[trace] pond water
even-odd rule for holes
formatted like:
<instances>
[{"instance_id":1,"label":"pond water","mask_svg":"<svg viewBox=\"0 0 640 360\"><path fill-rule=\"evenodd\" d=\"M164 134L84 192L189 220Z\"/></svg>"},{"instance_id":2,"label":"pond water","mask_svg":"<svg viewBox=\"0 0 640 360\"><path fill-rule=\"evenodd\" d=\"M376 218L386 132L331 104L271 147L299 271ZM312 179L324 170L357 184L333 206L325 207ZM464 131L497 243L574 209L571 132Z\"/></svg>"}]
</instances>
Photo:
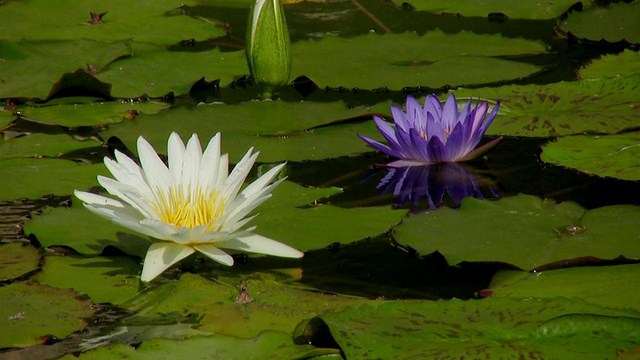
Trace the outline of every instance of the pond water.
<instances>
[{"instance_id":1,"label":"pond water","mask_svg":"<svg viewBox=\"0 0 640 360\"><path fill-rule=\"evenodd\" d=\"M447 357L594 358L635 358L640 348L640 307L637 302L640 275L640 134L639 4L635 3L498 3L366 0L303 2L285 5L293 58L292 83L279 89L274 100L257 100L262 90L249 78L243 49L250 1L197 1L182 5L165 0L150 4L128 2L67 4L62 1L26 0L0 3L0 18L9 19L0 41L0 132L0 358L207 358L426 358ZM287 162L272 197L256 209L255 231L305 252L303 259L293 259L234 252L234 266L228 268L203 256L191 256L147 284L140 281L142 261L152 240L93 215L72 194L75 189L105 194L95 177L111 176L102 161L117 150L137 159L136 139L143 135L166 161L168 135L175 130L185 140L197 132L203 147L216 132L222 133L222 148L234 165L251 146L261 153L248 178L253 181L279 163ZM432 93L444 101L450 92L461 100L501 101L500 110L481 143L504 137L490 152L462 164L400 169L380 167L391 159L367 147L355 134L382 140L373 123L373 115L392 120L390 105L403 106L409 94L421 102ZM51 18L51 12L62 5L68 12L64 19ZM30 27L14 19L30 13Z\"/></svg>"}]
</instances>

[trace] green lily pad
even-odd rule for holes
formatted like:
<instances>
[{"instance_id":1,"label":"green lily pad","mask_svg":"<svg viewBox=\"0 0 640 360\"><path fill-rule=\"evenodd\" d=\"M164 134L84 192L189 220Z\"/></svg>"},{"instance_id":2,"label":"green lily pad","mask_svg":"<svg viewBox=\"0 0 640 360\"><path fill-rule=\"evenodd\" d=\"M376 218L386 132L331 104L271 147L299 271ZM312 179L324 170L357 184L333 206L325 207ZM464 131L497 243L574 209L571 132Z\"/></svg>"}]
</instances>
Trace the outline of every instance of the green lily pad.
<instances>
[{"instance_id":1,"label":"green lily pad","mask_svg":"<svg viewBox=\"0 0 640 360\"><path fill-rule=\"evenodd\" d=\"M25 243L17 242L6 244L0 245L0 281L2 282L14 279L38 269L41 256L40 252L35 248Z\"/></svg>"},{"instance_id":2,"label":"green lily pad","mask_svg":"<svg viewBox=\"0 0 640 360\"><path fill-rule=\"evenodd\" d=\"M451 86L490 83L527 76L541 70L539 66L501 59L496 57L545 53L544 43L521 39L511 39L496 35L479 35L464 31L453 35L437 30L421 36L411 33L378 35L373 33L353 38L346 38L326 36L320 40L297 41L292 47L293 64L292 75L306 75L322 87L327 86L370 89L384 87L392 89L401 89L408 86L426 86L435 88L447 85Z\"/></svg>"},{"instance_id":3,"label":"green lily pad","mask_svg":"<svg viewBox=\"0 0 640 360\"><path fill-rule=\"evenodd\" d=\"M11 347L21 347L43 343L45 336L52 335L60 339L64 338L74 332L82 329L87 325L85 320L94 314L89 301L78 300L75 293L71 290L61 290L31 282L30 283L18 282L0 288L0 322L2 329L2 336L0 336L0 348Z\"/></svg>"},{"instance_id":4,"label":"green lily pad","mask_svg":"<svg viewBox=\"0 0 640 360\"><path fill-rule=\"evenodd\" d=\"M182 340L168 339L156 339L145 341L139 346L134 347L120 344L101 348L75 356L71 355L61 358L65 360L81 359L86 360L96 359L94 360L119 358L123 359L127 358L143 360L184 360L227 359L231 360L260 359L288 360L293 359L309 359L319 355L331 354L330 350L317 349L310 345L294 345L290 335L284 332L266 331L253 338L239 338L217 334L209 336L198 336Z\"/></svg>"},{"instance_id":5,"label":"green lily pad","mask_svg":"<svg viewBox=\"0 0 640 360\"><path fill-rule=\"evenodd\" d=\"M630 132L616 135L600 136L576 136L560 138L543 146L543 152L540 157L545 162L573 168L585 173L605 177L611 177L626 180L640 180L640 132Z\"/></svg>"},{"instance_id":6,"label":"green lily pad","mask_svg":"<svg viewBox=\"0 0 640 360\"><path fill-rule=\"evenodd\" d=\"M359 306L371 301L366 299L344 296L323 294L313 291L306 291L283 285L271 280L265 275L254 274L249 280L247 287L248 292L253 301L241 303L235 301L239 292L236 286L206 279L190 273L183 273L178 282L168 283L141 293L137 296L122 304L124 308L135 311L134 315L124 320L123 325L157 324L169 321L183 322L190 318L198 330L220 334L248 338L256 336L266 330L291 332L301 320L328 312L341 311L348 307Z\"/></svg>"},{"instance_id":7,"label":"green lily pad","mask_svg":"<svg viewBox=\"0 0 640 360\"><path fill-rule=\"evenodd\" d=\"M97 216L84 208L81 201L73 198L72 208L44 208L41 215L35 216L30 220L25 222L24 227L25 234L34 233L43 247L58 246L67 246L84 255L100 255L107 246L113 246L132 256L144 257L151 241L145 236L138 235L127 229Z\"/></svg>"},{"instance_id":8,"label":"green lily pad","mask_svg":"<svg viewBox=\"0 0 640 360\"><path fill-rule=\"evenodd\" d=\"M19 111L25 117L45 123L69 127L88 126L117 123L124 121L130 120L136 116L130 112L144 113L151 115L169 108L171 104L155 101L112 101L108 102L97 102L74 104L65 104L38 106L28 106L20 107Z\"/></svg>"},{"instance_id":9,"label":"green lily pad","mask_svg":"<svg viewBox=\"0 0 640 360\"><path fill-rule=\"evenodd\" d=\"M305 188L290 182L284 182L275 189L272 198L256 210L260 215L253 220L252 224L258 226L256 231L262 235L276 239L303 251L325 247L335 242L339 242L345 244L382 234L401 221L407 211L392 210L388 207L373 207L345 209L330 205L312 206L308 208L299 208L311 203L313 198L318 199L323 190Z\"/></svg>"},{"instance_id":10,"label":"green lily pad","mask_svg":"<svg viewBox=\"0 0 640 360\"><path fill-rule=\"evenodd\" d=\"M394 229L397 242L411 246L424 255L439 250L452 265L464 261L494 261L508 263L526 270L533 269L549 263L586 256L609 259L623 255L629 258L640 258L640 247L636 229L628 224L640 223L640 207L628 205L609 206L586 211L575 203L567 202L558 204L543 201L536 197L527 195L519 195L495 201L485 201L472 198L463 199L460 209L443 208L436 211L410 216Z\"/></svg>"},{"instance_id":11,"label":"green lily pad","mask_svg":"<svg viewBox=\"0 0 640 360\"><path fill-rule=\"evenodd\" d=\"M611 3L604 7L593 8L583 12L572 12L569 16L560 26L563 31L571 33L580 38L598 41L603 39L612 42L617 42L623 40L633 43L640 43L640 23L638 20L640 17L640 3L636 2L626 3Z\"/></svg>"},{"instance_id":12,"label":"green lily pad","mask_svg":"<svg viewBox=\"0 0 640 360\"><path fill-rule=\"evenodd\" d=\"M88 188L96 185L96 176L106 172L105 166L101 164L93 165L82 164L60 159L27 159L0 159L0 166L0 200L11 200L21 198L37 199L48 194L61 195L70 195L77 188Z\"/></svg>"},{"instance_id":13,"label":"green lily pad","mask_svg":"<svg viewBox=\"0 0 640 360\"><path fill-rule=\"evenodd\" d=\"M377 138L381 138L372 121L362 120L339 123L339 120L353 118L374 112L389 112L388 104L370 108L361 107L349 109L342 102L326 103L314 103L310 102L288 103L281 101L256 101L235 105L216 104L200 106L194 109L181 108L151 116L142 115L132 121L113 126L103 133L103 137L117 136L134 151L137 137L141 135L151 143L159 153L166 153L166 144L169 134L174 131L186 139L196 132L203 144L217 132L222 132L222 150L229 153L230 161L237 162L251 146L262 152L257 160L262 162L315 160L369 152L370 148L356 137L356 133Z\"/></svg>"},{"instance_id":14,"label":"green lily pad","mask_svg":"<svg viewBox=\"0 0 640 360\"><path fill-rule=\"evenodd\" d=\"M0 159L21 158L25 158L30 157L34 158L45 157L56 157L65 153L75 150L97 146L100 145L96 142L90 141L82 142L76 141L67 135L48 135L39 133L35 133L20 137L5 139L0 139Z\"/></svg>"},{"instance_id":15,"label":"green lily pad","mask_svg":"<svg viewBox=\"0 0 640 360\"><path fill-rule=\"evenodd\" d=\"M637 110L640 106L640 98L636 92L640 82L640 73L626 77L594 79L586 79L574 82L562 82L549 85L504 86L497 88L461 89L454 92L458 98L471 97L502 101L498 116L487 131L488 135L501 135L538 137L557 136L590 133L616 133L622 130L640 126L640 116Z\"/></svg>"},{"instance_id":16,"label":"green lily pad","mask_svg":"<svg viewBox=\"0 0 640 360\"><path fill-rule=\"evenodd\" d=\"M640 265L632 265L603 266L595 267L581 267L531 273L516 271L501 271L495 275L489 287L495 297L522 298L553 298L560 296L567 298L576 298L605 307L627 308L640 311L640 305L638 301L640 294Z\"/></svg>"},{"instance_id":17,"label":"green lily pad","mask_svg":"<svg viewBox=\"0 0 640 360\"><path fill-rule=\"evenodd\" d=\"M513 19L552 19L558 17L570 9L577 1L575 0L566 0L550 2L542 2L534 0L525 0L516 2L507 0L496 0L488 2L482 2L470 0L457 1L439 0L409 0L408 2L418 10L422 10L437 13L448 13L459 14L466 17L470 17L474 16L485 17L492 13L502 13ZM406 1L400 0L394 0L398 5L402 5Z\"/></svg>"},{"instance_id":18,"label":"green lily pad","mask_svg":"<svg viewBox=\"0 0 640 360\"><path fill-rule=\"evenodd\" d=\"M348 359L387 359L476 358L480 355L489 358L566 359L595 359L614 358L619 349L632 349L640 346L640 312L610 309L579 301L560 298L550 299L527 299L490 298L480 301L466 301L456 300L428 302L416 302L398 301L346 310L339 313L331 313L321 316Z\"/></svg>"},{"instance_id":19,"label":"green lily pad","mask_svg":"<svg viewBox=\"0 0 640 360\"><path fill-rule=\"evenodd\" d=\"M44 41L24 40L18 43L10 44L15 50L21 52L22 58L0 62L0 79L4 85L0 89L0 98L46 98L55 82L65 73L73 72L77 69L87 69L88 65L103 69L118 58L132 56L132 51L127 41L117 42L105 42L83 39L74 41ZM11 3L11 5L0 6L0 10L10 6L19 3ZM26 78L24 74L30 74Z\"/></svg>"},{"instance_id":20,"label":"green lily pad","mask_svg":"<svg viewBox=\"0 0 640 360\"><path fill-rule=\"evenodd\" d=\"M83 258L78 256L70 255L66 256L49 256L45 258L45 264L42 271L35 278L39 283L62 289L72 289L80 294L85 294L95 303L107 303L118 304L136 295L138 290L140 263L139 259L122 256L100 257Z\"/></svg>"},{"instance_id":21,"label":"green lily pad","mask_svg":"<svg viewBox=\"0 0 640 360\"><path fill-rule=\"evenodd\" d=\"M134 53L133 57L121 59L115 62L107 69L94 76L101 81L112 84L112 96L128 98L136 97L146 94L152 97L161 97L172 91L176 96L188 94L191 87L196 81L204 77L208 80L220 79L221 84L228 84L235 78L248 73L244 52L222 52L218 49L201 52L186 52L168 51L164 45L140 43L132 43Z\"/></svg>"},{"instance_id":22,"label":"green lily pad","mask_svg":"<svg viewBox=\"0 0 640 360\"><path fill-rule=\"evenodd\" d=\"M399 222L406 212L379 207L369 208L344 209L329 205L325 205L303 209L298 207L307 205L318 199L337 193L338 189L317 189L305 188L290 182L285 181L276 188L272 198L259 207L255 212L260 214L249 224L258 226L257 233L278 240L303 251L324 247L334 242L348 243L383 233ZM74 200L71 208L44 208L41 216L36 216L24 224L24 233L34 233L44 247L57 246L68 246L84 255L99 255L109 244L133 256L144 257L150 241L147 237L138 235L129 230L92 214L82 206L80 201ZM350 219L345 223L344 218Z\"/></svg>"},{"instance_id":23,"label":"green lily pad","mask_svg":"<svg viewBox=\"0 0 640 360\"><path fill-rule=\"evenodd\" d=\"M580 76L583 78L593 78L610 77L629 76L640 72L640 52L630 50L626 50L621 53L613 55L614 54L605 55L580 70Z\"/></svg>"},{"instance_id":24,"label":"green lily pad","mask_svg":"<svg viewBox=\"0 0 640 360\"><path fill-rule=\"evenodd\" d=\"M26 38L33 40L65 40L90 39L108 41L131 39L142 42L150 42L167 45L187 39L203 40L224 34L224 30L207 21L183 15L176 9L182 4L193 6L196 2L187 1L161 0L146 2L133 2L125 0L115 0L107 2L96 0L70 2L63 0L29 0L9 2L0 6L0 16L3 20L3 38L12 41L19 41ZM89 24L91 12L98 14L104 13L101 24Z\"/></svg>"}]
</instances>

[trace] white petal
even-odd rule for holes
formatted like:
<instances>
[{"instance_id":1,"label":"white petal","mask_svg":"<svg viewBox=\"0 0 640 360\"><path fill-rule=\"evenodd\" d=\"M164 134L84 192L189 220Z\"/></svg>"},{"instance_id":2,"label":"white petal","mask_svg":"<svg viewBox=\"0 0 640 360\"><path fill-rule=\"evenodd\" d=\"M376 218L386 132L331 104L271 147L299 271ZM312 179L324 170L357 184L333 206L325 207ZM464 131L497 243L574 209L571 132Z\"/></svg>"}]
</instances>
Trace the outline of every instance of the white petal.
<instances>
[{"instance_id":1,"label":"white petal","mask_svg":"<svg viewBox=\"0 0 640 360\"><path fill-rule=\"evenodd\" d=\"M146 254L143 267L141 278L142 281L147 282L152 280L166 270L166 269L193 253L194 249L189 246L180 245L169 242L159 242L151 245Z\"/></svg>"},{"instance_id":2,"label":"white petal","mask_svg":"<svg viewBox=\"0 0 640 360\"><path fill-rule=\"evenodd\" d=\"M304 253L287 245L263 236L255 234L244 236L226 241L220 245L225 248L256 253L260 253L265 254L284 257L297 258L303 257Z\"/></svg>"},{"instance_id":3,"label":"white petal","mask_svg":"<svg viewBox=\"0 0 640 360\"><path fill-rule=\"evenodd\" d=\"M250 154L254 148L250 148L240 161L236 165L226 180L222 188L221 194L226 197L228 201L233 200L239 191L250 171L259 153Z\"/></svg>"},{"instance_id":4,"label":"white petal","mask_svg":"<svg viewBox=\"0 0 640 360\"><path fill-rule=\"evenodd\" d=\"M213 245L205 244L200 245L195 245L194 248L200 252L213 260L225 265L230 266L234 265L234 261L232 257L222 250Z\"/></svg>"},{"instance_id":5,"label":"white petal","mask_svg":"<svg viewBox=\"0 0 640 360\"><path fill-rule=\"evenodd\" d=\"M122 183L110 178L102 176L97 176L98 182L109 194L116 196L134 208L146 217L152 217L157 218L155 211L148 203L153 200L153 198L149 199L146 195L138 191L138 188L131 185Z\"/></svg>"},{"instance_id":6,"label":"white petal","mask_svg":"<svg viewBox=\"0 0 640 360\"><path fill-rule=\"evenodd\" d=\"M181 181L183 165L183 161L185 150L185 146L180 137L176 132L172 132L168 140L167 148L168 162L168 166L170 171L173 175L174 182L177 184Z\"/></svg>"},{"instance_id":7,"label":"white petal","mask_svg":"<svg viewBox=\"0 0 640 360\"><path fill-rule=\"evenodd\" d=\"M74 194L76 198L80 199L83 203L99 206L108 206L116 208L124 208L124 205L119 201L114 199L99 195L87 192L76 190L74 190Z\"/></svg>"},{"instance_id":8,"label":"white petal","mask_svg":"<svg viewBox=\"0 0 640 360\"><path fill-rule=\"evenodd\" d=\"M173 182L173 177L166 166L159 157L154 149L143 137L139 137L137 145L138 147L138 153L146 181L149 185L150 189L156 194L160 191L166 194Z\"/></svg>"},{"instance_id":9,"label":"white petal","mask_svg":"<svg viewBox=\"0 0 640 360\"><path fill-rule=\"evenodd\" d=\"M276 166L271 169L266 173L245 188L241 193L248 197L255 192L259 191L273 180L286 164L287 163L283 163Z\"/></svg>"},{"instance_id":10,"label":"white petal","mask_svg":"<svg viewBox=\"0 0 640 360\"><path fill-rule=\"evenodd\" d=\"M271 196L270 192L285 179L281 179L253 194L249 197L245 197L244 192L228 205L224 216L218 221L221 225L221 229L226 230L234 227L234 223L242 219Z\"/></svg>"},{"instance_id":11,"label":"white petal","mask_svg":"<svg viewBox=\"0 0 640 360\"><path fill-rule=\"evenodd\" d=\"M167 238L167 235L159 232L157 227L148 227L141 224L141 222L146 221L146 219L139 220L140 213L138 213L127 205L124 210L105 206L101 207L88 204L84 204L85 208L97 215L133 231L156 238L161 239Z\"/></svg>"},{"instance_id":12,"label":"white petal","mask_svg":"<svg viewBox=\"0 0 640 360\"><path fill-rule=\"evenodd\" d=\"M224 154L220 156L220 157L217 175L217 179L215 182L215 188L221 189L228 176L229 164L229 159L228 154Z\"/></svg>"},{"instance_id":13,"label":"white petal","mask_svg":"<svg viewBox=\"0 0 640 360\"><path fill-rule=\"evenodd\" d=\"M202 155L202 149L197 134L194 133L187 143L186 149L183 160L182 176L180 184L185 195L195 192L197 185L198 173L199 173Z\"/></svg>"},{"instance_id":14,"label":"white petal","mask_svg":"<svg viewBox=\"0 0 640 360\"><path fill-rule=\"evenodd\" d=\"M211 138L202 156L198 177L198 183L201 188L206 189L212 189L216 188L218 177L220 154L220 133L218 133L212 138Z\"/></svg>"},{"instance_id":15,"label":"white petal","mask_svg":"<svg viewBox=\"0 0 640 360\"><path fill-rule=\"evenodd\" d=\"M117 162L105 157L104 163L108 170L111 172L115 179L124 184L130 185L136 188L147 196L152 196L152 193L143 175L141 170L136 163L125 155L116 150L116 158L120 160Z\"/></svg>"}]
</instances>

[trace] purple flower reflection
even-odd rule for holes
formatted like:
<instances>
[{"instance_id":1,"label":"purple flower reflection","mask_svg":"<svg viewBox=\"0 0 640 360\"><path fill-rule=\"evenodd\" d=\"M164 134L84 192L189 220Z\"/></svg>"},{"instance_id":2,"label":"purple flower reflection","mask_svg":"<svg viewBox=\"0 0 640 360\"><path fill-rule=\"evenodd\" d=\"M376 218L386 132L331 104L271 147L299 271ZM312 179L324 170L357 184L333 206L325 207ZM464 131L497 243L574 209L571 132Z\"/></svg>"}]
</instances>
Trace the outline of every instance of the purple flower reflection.
<instances>
[{"instance_id":1,"label":"purple flower reflection","mask_svg":"<svg viewBox=\"0 0 640 360\"><path fill-rule=\"evenodd\" d=\"M499 197L499 191L488 182L471 171L456 163L445 163L433 165L398 167L390 167L387 174L378 184L376 188L383 193L393 190L393 195L396 201L396 206L401 206L406 202L410 203L411 209L415 211L440 208L443 204L444 196L446 192L454 205L458 206L465 197L484 198L486 193L495 198ZM419 205L422 197L426 197L427 204Z\"/></svg>"},{"instance_id":2,"label":"purple flower reflection","mask_svg":"<svg viewBox=\"0 0 640 360\"><path fill-rule=\"evenodd\" d=\"M455 96L451 94L443 107L435 95L426 95L424 108L412 97L408 96L406 102L406 113L396 106L391 106L395 129L385 121L374 115L374 120L378 129L387 141L388 145L358 134L360 138L373 148L399 160L386 165L392 167L396 167L465 161L474 158L488 150L500 141L500 137L480 147L476 148L482 137L494 119L500 106L499 100L487 116L488 107L487 101L477 104L472 109L472 100L469 100L460 113Z\"/></svg>"}]
</instances>

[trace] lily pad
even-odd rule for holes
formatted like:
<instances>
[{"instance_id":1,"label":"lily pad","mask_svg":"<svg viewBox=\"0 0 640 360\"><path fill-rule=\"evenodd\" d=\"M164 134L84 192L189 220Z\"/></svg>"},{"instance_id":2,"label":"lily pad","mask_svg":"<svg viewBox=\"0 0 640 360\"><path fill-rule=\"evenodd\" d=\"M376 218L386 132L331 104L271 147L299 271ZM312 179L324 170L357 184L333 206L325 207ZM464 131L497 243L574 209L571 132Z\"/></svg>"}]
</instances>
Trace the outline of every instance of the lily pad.
<instances>
[{"instance_id":1,"label":"lily pad","mask_svg":"<svg viewBox=\"0 0 640 360\"><path fill-rule=\"evenodd\" d=\"M542 160L548 163L560 165L576 169L582 172L603 177L611 177L626 180L640 180L640 132L630 132L616 135L602 136L576 136L560 138L543 146Z\"/></svg>"},{"instance_id":2,"label":"lily pad","mask_svg":"<svg viewBox=\"0 0 640 360\"><path fill-rule=\"evenodd\" d=\"M88 301L78 300L74 291L57 289L32 282L18 282L0 288L0 324L2 324L2 336L0 336L0 348L11 347L21 347L43 343L48 335L62 339L74 332L82 329L87 325L85 320L93 315L92 304Z\"/></svg>"},{"instance_id":3,"label":"lily pad","mask_svg":"<svg viewBox=\"0 0 640 360\"><path fill-rule=\"evenodd\" d=\"M140 259L123 256L97 257L86 258L72 255L66 256L49 256L45 258L45 264L42 271L35 278L39 283L62 289L72 289L80 294L86 294L95 303L107 303L118 304L137 294L139 281L138 276L140 269Z\"/></svg>"},{"instance_id":4,"label":"lily pad","mask_svg":"<svg viewBox=\"0 0 640 360\"><path fill-rule=\"evenodd\" d=\"M305 188L290 182L285 181L276 188L273 197L259 207L255 212L260 214L249 224L258 226L257 233L273 238L303 251L324 247L334 242L348 243L383 233L399 222L406 212L379 207L369 208L344 209L329 205L325 205L304 209L298 207L308 205L318 199L337 193L338 189L317 189ZM34 233L44 247L55 246L67 246L84 255L100 255L106 246L113 246L131 255L143 257L150 243L149 239L94 215L84 208L79 201L74 201L71 208L44 208L41 216L36 216L24 225L25 233ZM350 222L344 222L347 217Z\"/></svg>"},{"instance_id":5,"label":"lily pad","mask_svg":"<svg viewBox=\"0 0 640 360\"><path fill-rule=\"evenodd\" d=\"M88 188L96 185L96 176L107 171L103 164L93 165L81 164L61 159L4 159L0 160L0 190L0 200L11 200L21 198L37 199L47 194L60 195L70 195L77 188Z\"/></svg>"},{"instance_id":6,"label":"lily pad","mask_svg":"<svg viewBox=\"0 0 640 360\"><path fill-rule=\"evenodd\" d=\"M478 16L485 17L492 13L502 13L513 19L551 19L556 18L569 10L578 1L574 0L565 0L550 2L542 2L534 0L525 0L516 2L507 0L496 0L488 2L482 2L470 0L457 1L439 0L409 0L408 2L418 10L421 10L438 13L448 13L459 14L466 17ZM402 5L406 1L400 0L394 0L398 5Z\"/></svg>"},{"instance_id":7,"label":"lily pad","mask_svg":"<svg viewBox=\"0 0 640 360\"><path fill-rule=\"evenodd\" d=\"M22 54L20 59L8 60L0 62L0 79L4 85L0 89L0 98L46 98L55 82L65 73L69 73L79 69L88 69L89 64L99 69L103 69L118 58L132 56L132 51L127 41L115 42L105 42L84 39L73 41L44 41L24 40L18 43L8 44ZM0 10L20 3L16 3L0 6Z\"/></svg>"},{"instance_id":8,"label":"lily pad","mask_svg":"<svg viewBox=\"0 0 640 360\"><path fill-rule=\"evenodd\" d=\"M538 137L557 136L590 133L616 133L623 130L640 126L640 115L637 110L640 106L637 90L640 83L640 73L626 77L594 79L586 79L574 82L563 82L547 85L505 86L497 88L461 89L454 92L458 98L471 97L479 97L492 100L501 100L501 107L498 115L487 131L487 135L501 135Z\"/></svg>"},{"instance_id":9,"label":"lily pad","mask_svg":"<svg viewBox=\"0 0 640 360\"><path fill-rule=\"evenodd\" d=\"M629 76L640 72L640 52L631 50L626 50L619 54L611 54L602 56L600 59L594 60L591 64L580 70L580 76L583 78L593 78L610 77Z\"/></svg>"},{"instance_id":10,"label":"lily pad","mask_svg":"<svg viewBox=\"0 0 640 360\"><path fill-rule=\"evenodd\" d=\"M544 43L521 39L511 39L496 35L479 35L464 31L453 35L437 30L421 36L411 33L378 35L374 33L352 38L326 36L319 40L308 40L295 43L292 47L293 65L292 74L308 76L321 86L327 86L369 89L384 87L397 90L409 86L424 86L436 88L446 85L454 86L490 83L524 77L541 70L538 66L497 58L499 57L538 54L546 52Z\"/></svg>"},{"instance_id":11,"label":"lily pad","mask_svg":"<svg viewBox=\"0 0 640 360\"><path fill-rule=\"evenodd\" d=\"M133 57L121 59L115 62L107 69L94 76L101 81L112 84L112 96L116 97L133 98L146 94L152 97L161 97L172 91L176 96L188 94L191 87L197 80L204 77L208 80L220 79L222 84L228 84L235 78L248 73L244 52L222 52L218 49L201 52L186 52L168 51L164 45L140 43L132 43L134 53Z\"/></svg>"},{"instance_id":12,"label":"lily pad","mask_svg":"<svg viewBox=\"0 0 640 360\"><path fill-rule=\"evenodd\" d=\"M583 12L572 12L569 16L560 26L563 31L570 32L577 37L594 41L605 40L612 42L617 42L623 40L633 43L640 43L640 23L638 20L640 17L640 3L636 2L627 3L621 2L619 3L611 3L604 7L593 8Z\"/></svg>"},{"instance_id":13,"label":"lily pad","mask_svg":"<svg viewBox=\"0 0 640 360\"><path fill-rule=\"evenodd\" d=\"M576 298L605 307L626 308L640 311L638 300L640 296L640 265L632 265L603 266L595 267L581 267L533 273L514 271L502 271L495 275L489 287L494 297L521 298L525 299L534 298L553 298L560 296L567 298Z\"/></svg>"},{"instance_id":14,"label":"lily pad","mask_svg":"<svg viewBox=\"0 0 640 360\"><path fill-rule=\"evenodd\" d=\"M371 301L365 299L346 296L320 294L314 291L306 291L283 285L255 273L249 280L247 290L253 301L242 303L235 301L239 291L236 286L209 280L194 274L184 273L178 282L164 284L158 287L141 293L121 306L137 313L126 319L123 325L155 324L170 321L188 321L184 318L195 319L194 324L198 330L246 338L257 336L263 331L270 330L291 332L302 319L329 312L342 311L348 307L359 306Z\"/></svg>"},{"instance_id":15,"label":"lily pad","mask_svg":"<svg viewBox=\"0 0 640 360\"><path fill-rule=\"evenodd\" d=\"M133 2L125 0L115 0L107 2L96 0L70 2L63 0L29 0L9 2L0 6L0 16L3 20L3 38L12 41L19 41L26 38L33 40L65 40L90 39L108 41L131 39L142 42L150 42L167 45L187 39L203 40L224 34L224 29L216 27L208 21L183 15L177 8L182 4L193 6L195 1L158 0L147 2ZM89 23L92 12L98 14L106 13L101 17L100 23ZM55 16L61 13L65 16Z\"/></svg>"},{"instance_id":16,"label":"lily pad","mask_svg":"<svg viewBox=\"0 0 640 360\"><path fill-rule=\"evenodd\" d=\"M489 358L513 358L534 359L569 358L592 359L614 358L619 349L634 349L640 345L640 313L626 310L609 309L579 301L560 298L550 299L530 299L526 301L503 298L490 298L479 301L466 301L456 300L428 302L416 302L398 301L346 310L339 313L331 313L321 316L348 359L475 358L480 354Z\"/></svg>"},{"instance_id":17,"label":"lily pad","mask_svg":"<svg viewBox=\"0 0 640 360\"><path fill-rule=\"evenodd\" d=\"M146 236L136 235L130 230L98 217L86 209L79 200L73 198L72 208L44 208L41 215L35 216L30 220L25 222L24 227L25 234L34 233L43 247L58 246L67 246L84 255L100 255L107 246L115 247L130 255L144 257L151 242Z\"/></svg>"},{"instance_id":18,"label":"lily pad","mask_svg":"<svg viewBox=\"0 0 640 360\"><path fill-rule=\"evenodd\" d=\"M0 283L14 279L38 269L41 256L40 252L35 248L24 243L18 242L6 244L0 245Z\"/></svg>"},{"instance_id":19,"label":"lily pad","mask_svg":"<svg viewBox=\"0 0 640 360\"><path fill-rule=\"evenodd\" d=\"M181 108L151 116L142 115L132 121L112 126L104 133L103 137L117 136L134 151L137 136L143 135L160 153L166 153L166 144L169 134L174 131L180 134L185 139L196 132L203 143L218 132L222 132L222 150L229 153L230 161L238 161L251 146L262 152L257 160L264 162L272 162L286 160L296 161L331 158L362 153L370 151L366 144L358 139L354 134L359 133L376 138L381 138L373 122L365 118L352 121L340 121L365 115L379 110L390 111L387 104L374 108L359 107L350 110L343 102L325 103L314 103L310 102L288 103L281 101L256 101L235 105L216 104L200 106L194 109Z\"/></svg>"},{"instance_id":20,"label":"lily pad","mask_svg":"<svg viewBox=\"0 0 640 360\"><path fill-rule=\"evenodd\" d=\"M294 345L290 335L284 332L266 331L253 338L240 338L218 334L209 336L198 336L182 340L168 339L156 339L145 341L139 346L134 347L120 344L102 348L75 356L69 355L61 359L70 360L76 359L89 360L107 360L115 358L127 358L143 360L184 360L227 359L231 360L260 359L272 359L276 360L303 359L313 358L317 355L326 355L330 351L319 351L310 345Z\"/></svg>"},{"instance_id":21,"label":"lily pad","mask_svg":"<svg viewBox=\"0 0 640 360\"><path fill-rule=\"evenodd\" d=\"M73 140L70 135L49 135L36 133L20 137L5 139L0 139L0 159L21 158L25 158L56 157L65 153L72 151L90 147L98 146L98 143L91 141L81 142Z\"/></svg>"},{"instance_id":22,"label":"lily pad","mask_svg":"<svg viewBox=\"0 0 640 360\"><path fill-rule=\"evenodd\" d=\"M345 244L382 234L401 221L407 212L400 210L393 210L388 207L373 207L345 209L330 205L321 205L304 208L299 208L308 204L312 201L298 201L304 198L311 199L314 193L319 194L314 197L318 199L322 189L309 189L290 182L284 182L274 190L272 199L255 210L261 214L253 220L252 224L258 226L257 232L262 235L276 239L303 251L325 247L335 242L339 242Z\"/></svg>"},{"instance_id":23,"label":"lily pad","mask_svg":"<svg viewBox=\"0 0 640 360\"><path fill-rule=\"evenodd\" d=\"M439 250L452 265L465 261L496 261L514 265L522 269L529 270L557 261L589 256L605 259L612 259L622 255L632 259L640 258L640 248L636 229L629 224L640 223L640 207L629 205L608 206L587 211L575 203L567 202L557 204L527 195L519 195L495 201L484 201L473 198L464 199L459 209L444 208L434 211L417 215L411 215L395 228L395 237L398 242L411 246L424 255Z\"/></svg>"},{"instance_id":24,"label":"lily pad","mask_svg":"<svg viewBox=\"0 0 640 360\"><path fill-rule=\"evenodd\" d=\"M44 123L53 124L70 127L99 125L116 123L133 119L137 114L142 113L152 115L169 108L171 104L154 101L116 101L106 102L96 102L72 104L63 104L39 106L28 106L20 107L19 111L24 116Z\"/></svg>"}]
</instances>

